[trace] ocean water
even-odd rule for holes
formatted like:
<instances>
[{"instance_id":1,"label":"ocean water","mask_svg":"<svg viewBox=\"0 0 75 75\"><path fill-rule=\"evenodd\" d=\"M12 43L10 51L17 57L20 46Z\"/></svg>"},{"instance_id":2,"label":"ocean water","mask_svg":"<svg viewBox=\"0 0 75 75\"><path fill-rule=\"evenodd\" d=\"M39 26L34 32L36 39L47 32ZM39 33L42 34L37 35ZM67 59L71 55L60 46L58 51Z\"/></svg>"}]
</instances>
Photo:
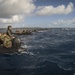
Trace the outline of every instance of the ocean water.
<instances>
[{"instance_id":1,"label":"ocean water","mask_svg":"<svg viewBox=\"0 0 75 75\"><path fill-rule=\"evenodd\" d=\"M26 49L28 50L24 51L19 54L0 54L0 75L75 75L75 29L71 28L72 29L57 29L53 28L55 29L49 29L44 31L40 31L32 34L33 35L22 35L17 37L21 38L22 44L21 46ZM1 31L3 31L2 29Z\"/></svg>"}]
</instances>

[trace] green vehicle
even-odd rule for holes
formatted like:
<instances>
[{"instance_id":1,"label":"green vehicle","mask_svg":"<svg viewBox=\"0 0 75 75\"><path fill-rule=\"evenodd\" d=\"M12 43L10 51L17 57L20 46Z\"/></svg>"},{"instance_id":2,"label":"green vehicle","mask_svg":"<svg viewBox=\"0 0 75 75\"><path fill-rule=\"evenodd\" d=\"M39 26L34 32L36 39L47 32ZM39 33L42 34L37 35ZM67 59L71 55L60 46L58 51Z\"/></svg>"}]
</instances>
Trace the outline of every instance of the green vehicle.
<instances>
[{"instance_id":1,"label":"green vehicle","mask_svg":"<svg viewBox=\"0 0 75 75\"><path fill-rule=\"evenodd\" d=\"M0 54L11 53L19 52L19 49L21 45L21 40L18 38L14 38L11 42L9 39L5 38L7 40L3 43L5 44L0 44Z\"/></svg>"}]
</instances>

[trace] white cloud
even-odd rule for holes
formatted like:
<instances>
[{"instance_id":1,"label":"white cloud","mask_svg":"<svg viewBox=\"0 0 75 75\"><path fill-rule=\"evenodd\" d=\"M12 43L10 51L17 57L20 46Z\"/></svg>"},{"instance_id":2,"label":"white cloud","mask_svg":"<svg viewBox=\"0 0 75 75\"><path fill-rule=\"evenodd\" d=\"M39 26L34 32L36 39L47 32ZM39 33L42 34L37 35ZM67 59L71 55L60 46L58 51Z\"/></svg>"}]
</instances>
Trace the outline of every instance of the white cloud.
<instances>
[{"instance_id":1,"label":"white cloud","mask_svg":"<svg viewBox=\"0 0 75 75\"><path fill-rule=\"evenodd\" d=\"M16 23L22 21L23 17L24 16L19 15L16 15L12 16L12 18L0 18L0 23Z\"/></svg>"},{"instance_id":2,"label":"white cloud","mask_svg":"<svg viewBox=\"0 0 75 75\"><path fill-rule=\"evenodd\" d=\"M16 22L20 21L23 17L24 16L31 14L33 11L34 13L34 11L36 7L33 2L33 0L0 0L0 22L6 23L7 22Z\"/></svg>"},{"instance_id":3,"label":"white cloud","mask_svg":"<svg viewBox=\"0 0 75 75\"><path fill-rule=\"evenodd\" d=\"M47 15L60 14L68 14L72 12L73 10L73 6L74 8L73 3L70 2L67 6L67 8L65 5L61 5L56 7L50 6L39 6L37 9L36 14L39 15Z\"/></svg>"},{"instance_id":4,"label":"white cloud","mask_svg":"<svg viewBox=\"0 0 75 75\"><path fill-rule=\"evenodd\" d=\"M75 25L75 18L71 19L65 20L62 19L57 20L59 21L52 22L53 25Z\"/></svg>"},{"instance_id":5,"label":"white cloud","mask_svg":"<svg viewBox=\"0 0 75 75\"><path fill-rule=\"evenodd\" d=\"M36 4L35 6L34 1L37 1L35 0L0 0L0 23L17 23L23 20L24 20L25 16L27 16L33 13L33 14L42 15L47 15L62 14L68 14L72 12L73 10L73 6L74 8L73 3L69 3L67 6L67 8L65 5L61 5L56 7L52 6L38 6L36 9ZM60 22L55 22L55 24L57 24L61 22L59 21ZM63 23L63 20L62 21Z\"/></svg>"}]
</instances>

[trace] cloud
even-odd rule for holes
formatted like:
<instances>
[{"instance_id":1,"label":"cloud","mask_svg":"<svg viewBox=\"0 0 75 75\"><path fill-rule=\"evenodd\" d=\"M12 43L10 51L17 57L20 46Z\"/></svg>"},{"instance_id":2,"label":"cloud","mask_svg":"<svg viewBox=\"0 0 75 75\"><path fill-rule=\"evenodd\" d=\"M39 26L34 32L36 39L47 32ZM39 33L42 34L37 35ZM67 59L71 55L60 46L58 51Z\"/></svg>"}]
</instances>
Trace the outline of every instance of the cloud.
<instances>
[{"instance_id":1,"label":"cloud","mask_svg":"<svg viewBox=\"0 0 75 75\"><path fill-rule=\"evenodd\" d=\"M36 14L39 15L48 15L61 14L68 14L72 12L73 10L73 6L74 8L73 3L70 2L67 6L67 8L65 5L61 5L56 7L50 6L39 6L37 9Z\"/></svg>"},{"instance_id":2,"label":"cloud","mask_svg":"<svg viewBox=\"0 0 75 75\"><path fill-rule=\"evenodd\" d=\"M0 22L5 22L3 23L10 22L16 22L20 21L23 17L24 16L26 16L32 13L32 11L33 13L36 7L33 2L33 0L0 0Z\"/></svg>"},{"instance_id":3,"label":"cloud","mask_svg":"<svg viewBox=\"0 0 75 75\"><path fill-rule=\"evenodd\" d=\"M19 15L15 15L13 16L11 17L13 18L0 18L0 23L17 23L21 21L22 21L23 17L24 16Z\"/></svg>"},{"instance_id":4,"label":"cloud","mask_svg":"<svg viewBox=\"0 0 75 75\"><path fill-rule=\"evenodd\" d=\"M73 6L74 8L73 3L70 2L67 6L63 5L57 6L58 7L50 6L38 6L36 7L35 3L34 5L34 1L37 1L35 0L0 0L0 23L18 23L24 20L25 17L31 15L32 14L43 15L47 15L62 14L68 14L72 12L73 10ZM57 24L58 24L58 22L54 22Z\"/></svg>"},{"instance_id":5,"label":"cloud","mask_svg":"<svg viewBox=\"0 0 75 75\"><path fill-rule=\"evenodd\" d=\"M71 19L65 20L62 19L57 20L59 21L52 22L52 25L75 25L75 18Z\"/></svg>"}]
</instances>

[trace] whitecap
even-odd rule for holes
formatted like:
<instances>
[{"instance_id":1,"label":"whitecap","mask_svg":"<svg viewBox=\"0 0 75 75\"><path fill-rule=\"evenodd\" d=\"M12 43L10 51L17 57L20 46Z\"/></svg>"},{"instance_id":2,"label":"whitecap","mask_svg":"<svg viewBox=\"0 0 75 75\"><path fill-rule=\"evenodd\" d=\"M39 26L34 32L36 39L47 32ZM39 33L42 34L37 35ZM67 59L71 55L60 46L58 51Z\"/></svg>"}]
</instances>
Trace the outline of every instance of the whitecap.
<instances>
[{"instance_id":1,"label":"whitecap","mask_svg":"<svg viewBox=\"0 0 75 75\"><path fill-rule=\"evenodd\" d=\"M28 46L27 45L23 45L20 47L24 48L28 48Z\"/></svg>"},{"instance_id":2,"label":"whitecap","mask_svg":"<svg viewBox=\"0 0 75 75\"><path fill-rule=\"evenodd\" d=\"M22 51L21 54L27 54L32 56L33 54L34 56L34 53L25 51Z\"/></svg>"}]
</instances>

